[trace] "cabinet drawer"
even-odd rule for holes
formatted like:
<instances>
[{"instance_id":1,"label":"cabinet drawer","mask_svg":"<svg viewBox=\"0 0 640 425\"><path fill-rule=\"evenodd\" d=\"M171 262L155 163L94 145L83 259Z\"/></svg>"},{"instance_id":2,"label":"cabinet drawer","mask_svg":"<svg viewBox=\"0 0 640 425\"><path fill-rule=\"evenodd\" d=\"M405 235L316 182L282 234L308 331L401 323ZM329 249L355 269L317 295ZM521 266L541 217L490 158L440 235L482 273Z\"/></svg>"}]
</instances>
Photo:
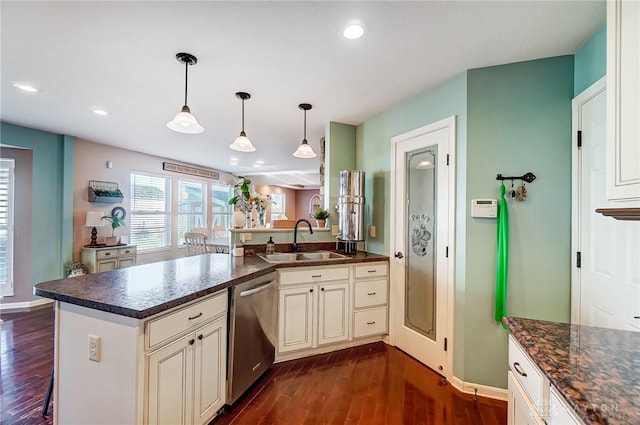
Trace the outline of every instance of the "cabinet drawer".
<instances>
[{"instance_id":1,"label":"cabinet drawer","mask_svg":"<svg viewBox=\"0 0 640 425\"><path fill-rule=\"evenodd\" d=\"M118 251L118 255L121 257L126 257L135 256L136 254L136 247L128 247L126 248L120 248Z\"/></svg>"},{"instance_id":2,"label":"cabinet drawer","mask_svg":"<svg viewBox=\"0 0 640 425\"><path fill-rule=\"evenodd\" d=\"M101 259L114 258L118 256L118 249L111 249L107 250L98 250L96 253L97 259Z\"/></svg>"},{"instance_id":3,"label":"cabinet drawer","mask_svg":"<svg viewBox=\"0 0 640 425\"><path fill-rule=\"evenodd\" d=\"M378 305L387 304L387 288L388 284L386 279L379 279L375 280L371 280L356 282L355 285L354 308L358 308Z\"/></svg>"},{"instance_id":4,"label":"cabinet drawer","mask_svg":"<svg viewBox=\"0 0 640 425\"><path fill-rule=\"evenodd\" d=\"M544 380L542 374L534 364L530 358L513 338L512 336L509 336L509 366L515 378L525 391L532 403L537 409L539 413L544 415L543 407L546 399L545 394L548 396L548 392L544 391Z\"/></svg>"},{"instance_id":5,"label":"cabinet drawer","mask_svg":"<svg viewBox=\"0 0 640 425\"><path fill-rule=\"evenodd\" d=\"M360 278L386 276L388 275L388 263L370 263L370 264L355 266L355 277Z\"/></svg>"},{"instance_id":6,"label":"cabinet drawer","mask_svg":"<svg viewBox=\"0 0 640 425\"><path fill-rule=\"evenodd\" d=\"M305 268L294 270L279 271L280 277L279 281L280 285L286 285L302 283L331 281L336 280L349 280L349 267L341 267L335 268L309 269Z\"/></svg>"},{"instance_id":7,"label":"cabinet drawer","mask_svg":"<svg viewBox=\"0 0 640 425\"><path fill-rule=\"evenodd\" d=\"M380 307L380 308L357 311L354 314L354 338L362 337L372 335L381 334L385 334L387 330L387 307Z\"/></svg>"},{"instance_id":8,"label":"cabinet drawer","mask_svg":"<svg viewBox=\"0 0 640 425\"><path fill-rule=\"evenodd\" d=\"M147 322L146 333L146 348L150 349L175 337L199 324L226 312L228 301L227 292L226 290L216 296L151 320Z\"/></svg>"}]
</instances>

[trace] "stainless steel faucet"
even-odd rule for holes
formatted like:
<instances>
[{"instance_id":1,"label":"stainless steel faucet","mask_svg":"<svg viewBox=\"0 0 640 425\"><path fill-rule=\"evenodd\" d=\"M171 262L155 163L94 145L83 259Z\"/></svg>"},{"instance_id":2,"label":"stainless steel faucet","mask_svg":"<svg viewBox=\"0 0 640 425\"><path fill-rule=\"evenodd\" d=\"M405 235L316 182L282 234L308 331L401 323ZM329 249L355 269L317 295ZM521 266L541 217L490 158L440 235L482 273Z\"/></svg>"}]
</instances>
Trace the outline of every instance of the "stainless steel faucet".
<instances>
[{"instance_id":1,"label":"stainless steel faucet","mask_svg":"<svg viewBox=\"0 0 640 425\"><path fill-rule=\"evenodd\" d=\"M294 228L293 247L293 252L297 252L298 251L297 242L297 234L298 226L301 222L305 222L308 226L309 228L310 234L314 234L313 233L312 227L309 221L305 219L298 219L296 223Z\"/></svg>"}]
</instances>

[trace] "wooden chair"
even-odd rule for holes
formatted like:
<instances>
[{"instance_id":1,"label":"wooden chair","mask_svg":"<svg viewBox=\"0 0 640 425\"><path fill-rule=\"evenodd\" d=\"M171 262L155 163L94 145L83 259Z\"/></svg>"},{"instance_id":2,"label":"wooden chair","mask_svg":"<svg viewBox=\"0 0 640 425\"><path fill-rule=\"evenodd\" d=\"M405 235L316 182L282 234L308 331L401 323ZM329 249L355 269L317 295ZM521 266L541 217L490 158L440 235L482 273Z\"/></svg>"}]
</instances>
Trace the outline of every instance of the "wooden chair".
<instances>
[{"instance_id":1,"label":"wooden chair","mask_svg":"<svg viewBox=\"0 0 640 425\"><path fill-rule=\"evenodd\" d=\"M186 232L184 235L185 239L185 243L187 251L187 255L191 256L194 255L204 254L208 253L206 242L208 238L205 233L191 232Z\"/></svg>"},{"instance_id":2,"label":"wooden chair","mask_svg":"<svg viewBox=\"0 0 640 425\"><path fill-rule=\"evenodd\" d=\"M211 233L211 229L207 228L206 228L195 227L191 229L190 232L195 233L203 233L209 238L211 238L212 234Z\"/></svg>"},{"instance_id":3,"label":"wooden chair","mask_svg":"<svg viewBox=\"0 0 640 425\"><path fill-rule=\"evenodd\" d=\"M226 227L222 226L214 226L213 229L213 238L216 239L223 239L228 237L228 231Z\"/></svg>"}]
</instances>

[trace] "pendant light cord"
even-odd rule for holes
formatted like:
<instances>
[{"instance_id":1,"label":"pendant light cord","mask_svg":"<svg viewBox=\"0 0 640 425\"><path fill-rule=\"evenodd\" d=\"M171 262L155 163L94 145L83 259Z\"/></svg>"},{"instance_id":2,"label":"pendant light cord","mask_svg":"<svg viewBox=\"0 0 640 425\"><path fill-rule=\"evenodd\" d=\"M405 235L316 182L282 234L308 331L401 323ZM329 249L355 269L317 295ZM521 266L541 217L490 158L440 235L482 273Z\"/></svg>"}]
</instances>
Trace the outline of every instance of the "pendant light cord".
<instances>
[{"instance_id":1,"label":"pendant light cord","mask_svg":"<svg viewBox=\"0 0 640 425\"><path fill-rule=\"evenodd\" d=\"M245 99L243 97L242 99L242 132L244 132L244 103Z\"/></svg>"},{"instance_id":2,"label":"pendant light cord","mask_svg":"<svg viewBox=\"0 0 640 425\"><path fill-rule=\"evenodd\" d=\"M304 139L306 142L306 114L307 112L305 108L304 113Z\"/></svg>"},{"instance_id":3,"label":"pendant light cord","mask_svg":"<svg viewBox=\"0 0 640 425\"><path fill-rule=\"evenodd\" d=\"M188 105L187 100L188 79L188 70L189 62L187 61L185 61L185 96L184 105L186 106Z\"/></svg>"}]
</instances>

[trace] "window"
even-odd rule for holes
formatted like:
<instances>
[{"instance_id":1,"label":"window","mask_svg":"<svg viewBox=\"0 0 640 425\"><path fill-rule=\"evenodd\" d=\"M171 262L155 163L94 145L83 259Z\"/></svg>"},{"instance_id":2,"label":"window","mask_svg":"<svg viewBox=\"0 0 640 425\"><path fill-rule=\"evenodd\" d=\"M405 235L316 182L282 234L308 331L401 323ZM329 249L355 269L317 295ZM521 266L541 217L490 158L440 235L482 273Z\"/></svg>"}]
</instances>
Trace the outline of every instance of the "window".
<instances>
[{"instance_id":1,"label":"window","mask_svg":"<svg viewBox=\"0 0 640 425\"><path fill-rule=\"evenodd\" d=\"M130 239L132 244L136 244L141 252L169 247L171 243L170 234L171 219L170 214L170 178L164 176L135 172L131 176L131 221Z\"/></svg>"},{"instance_id":2,"label":"window","mask_svg":"<svg viewBox=\"0 0 640 425\"><path fill-rule=\"evenodd\" d=\"M212 228L218 227L231 228L231 222L232 206L228 204L229 199L233 196L233 187L225 185L214 185L212 187L211 197L212 221Z\"/></svg>"},{"instance_id":3,"label":"window","mask_svg":"<svg viewBox=\"0 0 640 425\"><path fill-rule=\"evenodd\" d=\"M195 227L206 228L206 200L205 195L206 191L204 183L184 180L178 180L178 244L184 244L184 234L191 231Z\"/></svg>"},{"instance_id":4,"label":"window","mask_svg":"<svg viewBox=\"0 0 640 425\"><path fill-rule=\"evenodd\" d=\"M13 295L13 253L14 195L15 163L15 159L0 159L0 295L5 296Z\"/></svg>"},{"instance_id":5,"label":"window","mask_svg":"<svg viewBox=\"0 0 640 425\"><path fill-rule=\"evenodd\" d=\"M271 215L270 220L274 220L283 219L285 216L286 207L285 203L286 199L286 195L281 193L273 193L270 195L271 203Z\"/></svg>"}]
</instances>

